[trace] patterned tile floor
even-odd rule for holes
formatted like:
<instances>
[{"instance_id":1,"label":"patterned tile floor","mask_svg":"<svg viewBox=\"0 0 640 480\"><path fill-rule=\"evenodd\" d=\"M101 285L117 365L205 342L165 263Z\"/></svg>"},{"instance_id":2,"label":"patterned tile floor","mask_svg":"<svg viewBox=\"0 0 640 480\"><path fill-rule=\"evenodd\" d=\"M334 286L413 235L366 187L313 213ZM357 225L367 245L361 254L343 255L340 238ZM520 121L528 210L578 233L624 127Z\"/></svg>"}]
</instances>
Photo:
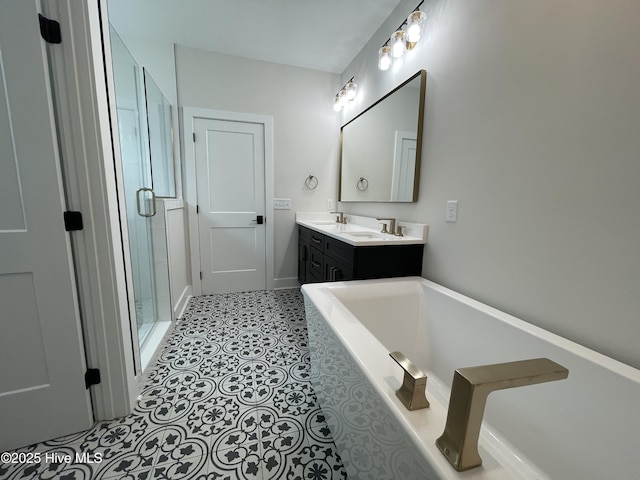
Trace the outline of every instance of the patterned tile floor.
<instances>
[{"instance_id":1,"label":"patterned tile floor","mask_svg":"<svg viewBox=\"0 0 640 480\"><path fill-rule=\"evenodd\" d=\"M100 422L88 431L38 444L19 451L39 454L41 462L29 465L0 464L0 479L193 479L252 480L293 479L315 480L346 479L346 474L309 381L309 356L304 306L299 289L204 296L192 298L184 315L177 323L157 361L147 374L147 379L134 412L129 416L109 422Z\"/></svg>"}]
</instances>

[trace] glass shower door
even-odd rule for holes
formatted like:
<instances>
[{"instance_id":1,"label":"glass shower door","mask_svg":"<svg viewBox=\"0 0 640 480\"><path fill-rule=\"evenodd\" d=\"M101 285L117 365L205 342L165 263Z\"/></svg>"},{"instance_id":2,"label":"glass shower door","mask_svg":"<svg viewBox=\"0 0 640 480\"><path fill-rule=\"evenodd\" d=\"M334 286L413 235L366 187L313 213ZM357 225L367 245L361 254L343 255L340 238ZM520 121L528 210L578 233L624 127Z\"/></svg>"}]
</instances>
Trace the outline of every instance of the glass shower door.
<instances>
[{"instance_id":1,"label":"glass shower door","mask_svg":"<svg viewBox=\"0 0 640 480\"><path fill-rule=\"evenodd\" d=\"M161 316L158 310L158 288L166 285L159 285L157 280L164 272L156 272L154 257L163 253L154 251L152 220L155 213L155 195L153 191L147 127L142 85L141 70L115 31L111 29L111 45L116 95L116 101L126 207L126 211L135 303L135 310L131 313L136 317L135 328L132 324L132 334L137 329L138 341L141 349Z\"/></svg>"}]
</instances>

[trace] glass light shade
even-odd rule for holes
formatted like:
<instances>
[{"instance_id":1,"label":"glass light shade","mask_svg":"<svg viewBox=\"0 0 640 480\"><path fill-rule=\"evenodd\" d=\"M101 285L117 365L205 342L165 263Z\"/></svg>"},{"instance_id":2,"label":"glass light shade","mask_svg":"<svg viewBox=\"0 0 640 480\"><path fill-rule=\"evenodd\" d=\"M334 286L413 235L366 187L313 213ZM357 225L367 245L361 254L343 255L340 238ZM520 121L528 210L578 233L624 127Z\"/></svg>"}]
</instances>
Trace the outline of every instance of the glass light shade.
<instances>
[{"instance_id":1,"label":"glass light shade","mask_svg":"<svg viewBox=\"0 0 640 480\"><path fill-rule=\"evenodd\" d=\"M405 33L401 30L397 30L391 37L391 53L392 57L397 58L401 57L405 52L406 47L405 46Z\"/></svg>"},{"instance_id":2,"label":"glass light shade","mask_svg":"<svg viewBox=\"0 0 640 480\"><path fill-rule=\"evenodd\" d=\"M335 98L334 99L333 110L337 112L339 112L342 108L342 106L340 102L339 94L336 94Z\"/></svg>"},{"instance_id":3,"label":"glass light shade","mask_svg":"<svg viewBox=\"0 0 640 480\"><path fill-rule=\"evenodd\" d=\"M347 93L345 88L343 88L338 94L339 103L341 108L344 108L348 103L347 97Z\"/></svg>"},{"instance_id":4,"label":"glass light shade","mask_svg":"<svg viewBox=\"0 0 640 480\"><path fill-rule=\"evenodd\" d=\"M406 42L415 45L420 39L422 35L424 22L426 15L423 11L417 10L410 14L407 20L407 25Z\"/></svg>"},{"instance_id":5,"label":"glass light shade","mask_svg":"<svg viewBox=\"0 0 640 480\"><path fill-rule=\"evenodd\" d=\"M379 50L378 67L379 69L384 71L389 69L391 65L392 61L391 52L391 48L388 46L384 46Z\"/></svg>"},{"instance_id":6,"label":"glass light shade","mask_svg":"<svg viewBox=\"0 0 640 480\"><path fill-rule=\"evenodd\" d=\"M346 93L346 100L351 101L355 100L357 89L357 84L351 80L347 83L345 87Z\"/></svg>"}]
</instances>

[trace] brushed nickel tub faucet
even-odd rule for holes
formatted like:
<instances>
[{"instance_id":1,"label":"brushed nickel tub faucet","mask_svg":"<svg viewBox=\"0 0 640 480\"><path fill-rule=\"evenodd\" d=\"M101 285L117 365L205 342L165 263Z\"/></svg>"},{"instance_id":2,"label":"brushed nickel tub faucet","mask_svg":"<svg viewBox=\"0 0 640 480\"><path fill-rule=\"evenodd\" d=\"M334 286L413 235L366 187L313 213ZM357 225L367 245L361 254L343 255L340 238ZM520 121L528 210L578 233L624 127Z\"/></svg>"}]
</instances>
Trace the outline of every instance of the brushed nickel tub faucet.
<instances>
[{"instance_id":1,"label":"brushed nickel tub faucet","mask_svg":"<svg viewBox=\"0 0 640 480\"><path fill-rule=\"evenodd\" d=\"M410 411L429 407L429 403L425 395L425 391L427 380L427 376L410 361L405 355L398 351L394 352L390 352L389 356L404 369L403 385L396 392L396 396L400 399L404 406Z\"/></svg>"},{"instance_id":2,"label":"brushed nickel tub faucet","mask_svg":"<svg viewBox=\"0 0 640 480\"><path fill-rule=\"evenodd\" d=\"M482 460L477 449L480 430L487 397L492 391L566 379L569 372L566 368L546 358L526 360L456 369L454 376L444 433L436 441L436 445L456 470L462 471L481 466Z\"/></svg>"}]
</instances>

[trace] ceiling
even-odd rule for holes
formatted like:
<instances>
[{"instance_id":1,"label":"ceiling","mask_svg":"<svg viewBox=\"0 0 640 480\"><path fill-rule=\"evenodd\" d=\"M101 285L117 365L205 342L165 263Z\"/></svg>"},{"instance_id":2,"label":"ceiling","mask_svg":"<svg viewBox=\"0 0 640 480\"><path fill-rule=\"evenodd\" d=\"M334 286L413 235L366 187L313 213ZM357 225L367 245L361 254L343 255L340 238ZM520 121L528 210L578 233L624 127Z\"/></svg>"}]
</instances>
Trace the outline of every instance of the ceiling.
<instances>
[{"instance_id":1,"label":"ceiling","mask_svg":"<svg viewBox=\"0 0 640 480\"><path fill-rule=\"evenodd\" d=\"M238 56L329 72L342 73L386 19L401 0L134 0L108 0L110 21L123 38L144 38L163 43L173 43Z\"/></svg>"}]
</instances>

